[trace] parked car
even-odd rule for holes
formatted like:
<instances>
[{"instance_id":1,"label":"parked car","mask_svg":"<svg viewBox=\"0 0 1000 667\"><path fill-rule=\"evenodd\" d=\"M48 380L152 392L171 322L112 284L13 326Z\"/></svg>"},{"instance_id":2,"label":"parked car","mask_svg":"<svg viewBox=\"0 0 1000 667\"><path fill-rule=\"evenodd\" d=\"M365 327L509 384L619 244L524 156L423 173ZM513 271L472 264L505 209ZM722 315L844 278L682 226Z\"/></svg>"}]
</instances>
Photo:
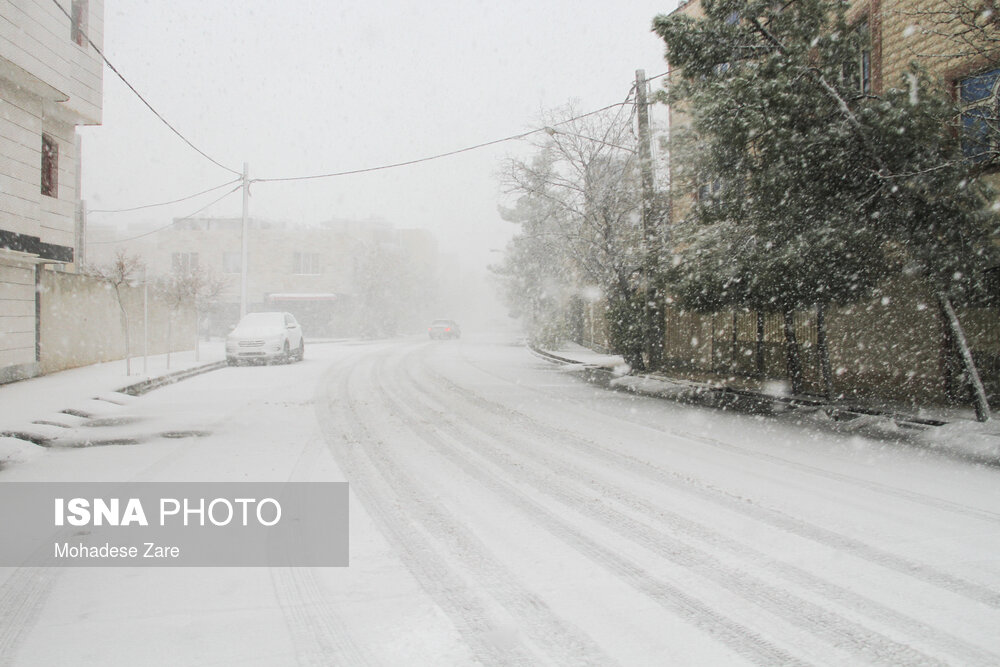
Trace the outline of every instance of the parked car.
<instances>
[{"instance_id":1,"label":"parked car","mask_svg":"<svg viewBox=\"0 0 1000 667\"><path fill-rule=\"evenodd\" d=\"M461 337L461 330L458 324L452 320L439 319L434 321L428 328L429 337L432 339L444 339L448 338L457 339Z\"/></svg>"},{"instance_id":2,"label":"parked car","mask_svg":"<svg viewBox=\"0 0 1000 667\"><path fill-rule=\"evenodd\" d=\"M300 325L290 313L276 312L260 312L247 314L226 338L226 360L229 365L235 365L244 361L280 361L289 362L293 360L301 361L304 357L304 336Z\"/></svg>"}]
</instances>

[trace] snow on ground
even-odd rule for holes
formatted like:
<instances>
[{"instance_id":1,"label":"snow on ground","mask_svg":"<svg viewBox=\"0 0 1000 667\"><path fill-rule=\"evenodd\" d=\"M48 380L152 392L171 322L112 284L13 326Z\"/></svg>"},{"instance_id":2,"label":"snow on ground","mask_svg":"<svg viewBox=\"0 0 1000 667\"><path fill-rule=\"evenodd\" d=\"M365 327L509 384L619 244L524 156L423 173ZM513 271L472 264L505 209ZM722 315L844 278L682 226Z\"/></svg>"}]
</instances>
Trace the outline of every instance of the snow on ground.
<instances>
[{"instance_id":1,"label":"snow on ground","mask_svg":"<svg viewBox=\"0 0 1000 667\"><path fill-rule=\"evenodd\" d=\"M13 665L248 664L468 665L940 664L991 665L1000 662L1000 489L997 468L951 458L900 438L878 439L804 424L794 415L754 417L600 389L504 340L467 335L462 341L404 340L313 345L304 364L223 368L109 407L97 425L73 424L44 454L0 471L0 481L82 480L349 481L351 485L351 565L347 568L6 568L0 572L0 663ZM134 445L77 447L85 439ZM167 431L198 432L198 437L167 438Z\"/></svg>"},{"instance_id":2,"label":"snow on ground","mask_svg":"<svg viewBox=\"0 0 1000 667\"><path fill-rule=\"evenodd\" d=\"M994 419L985 423L976 422L972 407L950 407L936 406L914 409L908 406L876 405L866 406L883 414L851 413L851 404L830 404L852 418L844 423L834 423L824 409L798 409L786 402L768 403L768 397L785 398L791 396L787 381L765 381L758 391L745 394L742 401L709 390L724 388L725 382L700 382L668 377L660 374L628 375L622 357L598 353L571 342L565 342L554 353L569 363L562 368L569 372L586 371L589 367L611 371L612 378L606 379L608 386L645 395L688 402L697 402L749 410L795 410L796 418L815 427L850 432L864 432L879 437L894 437L900 434L901 428L919 428L919 436L908 439L912 444L937 449L982 462L1000 463L1000 412L994 411ZM942 426L922 427L917 420L932 420L943 422Z\"/></svg>"},{"instance_id":3,"label":"snow on ground","mask_svg":"<svg viewBox=\"0 0 1000 667\"><path fill-rule=\"evenodd\" d=\"M155 356L133 358L131 363L132 375L127 375L127 363L123 360L91 365L7 384L0 385L0 432L14 431L51 437L59 436L66 427L79 424L83 419L62 411L67 410L79 411L89 414L102 414L114 409L115 404L130 402L133 398L116 392L121 388L169 373L223 360L225 353L222 341L201 342L197 356L193 350ZM23 443L0 437L0 466L6 461L23 460L27 455Z\"/></svg>"}]
</instances>

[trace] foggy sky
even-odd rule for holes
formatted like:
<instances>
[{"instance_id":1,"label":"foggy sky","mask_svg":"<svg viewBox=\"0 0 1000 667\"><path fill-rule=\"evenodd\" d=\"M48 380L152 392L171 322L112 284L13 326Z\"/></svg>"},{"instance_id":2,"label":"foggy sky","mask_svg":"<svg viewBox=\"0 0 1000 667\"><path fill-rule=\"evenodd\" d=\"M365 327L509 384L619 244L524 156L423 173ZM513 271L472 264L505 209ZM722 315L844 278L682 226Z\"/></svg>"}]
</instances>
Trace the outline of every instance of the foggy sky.
<instances>
[{"instance_id":1,"label":"foggy sky","mask_svg":"<svg viewBox=\"0 0 1000 667\"><path fill-rule=\"evenodd\" d=\"M539 112L573 101L582 112L625 100L637 68L652 76L666 71L662 42L649 31L653 16L673 10L676 0L618 2L429 0L417 3L310 0L223 2L218 0L132 1L105 0L105 53L140 93L196 146L237 172L248 161L251 177L285 177L363 168L423 157L508 136L539 126ZM514 228L496 214L501 198L495 175L502 156L527 150L527 144L512 142L428 163L369 174L297 183L256 184L251 191L250 215L281 221L316 223L333 218L383 218L399 227L424 227L435 232L444 251L460 251L477 265L498 259L489 249L502 247ZM236 178L194 152L159 122L110 71L105 71L104 126L80 129L84 144L83 195L90 209L124 208L182 197ZM91 225L127 220L163 223L193 212L225 191L180 204L131 214L92 214ZM239 216L242 201L237 192L201 215Z\"/></svg>"}]
</instances>

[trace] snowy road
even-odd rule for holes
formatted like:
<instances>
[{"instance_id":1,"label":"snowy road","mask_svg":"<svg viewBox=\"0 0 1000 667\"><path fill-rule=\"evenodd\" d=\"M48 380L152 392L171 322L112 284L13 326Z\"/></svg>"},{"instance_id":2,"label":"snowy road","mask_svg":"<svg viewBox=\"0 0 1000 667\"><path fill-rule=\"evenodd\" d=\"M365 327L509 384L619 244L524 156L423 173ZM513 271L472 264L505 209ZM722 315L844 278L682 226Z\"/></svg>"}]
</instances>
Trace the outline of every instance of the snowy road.
<instances>
[{"instance_id":1,"label":"snowy road","mask_svg":"<svg viewBox=\"0 0 1000 667\"><path fill-rule=\"evenodd\" d=\"M303 365L222 369L110 408L101 426L79 426L65 438L127 439L138 445L56 450L0 473L0 481L68 480L339 481L351 482L351 567L341 569L32 569L7 569L0 572L0 664L226 664L755 665L992 665L1000 662L1000 470L945 458L918 448L811 429L784 418L734 415L607 391L583 383L578 374L542 362L504 338L469 338L459 342L403 341L312 346ZM163 438L194 431L202 437Z\"/></svg>"}]
</instances>

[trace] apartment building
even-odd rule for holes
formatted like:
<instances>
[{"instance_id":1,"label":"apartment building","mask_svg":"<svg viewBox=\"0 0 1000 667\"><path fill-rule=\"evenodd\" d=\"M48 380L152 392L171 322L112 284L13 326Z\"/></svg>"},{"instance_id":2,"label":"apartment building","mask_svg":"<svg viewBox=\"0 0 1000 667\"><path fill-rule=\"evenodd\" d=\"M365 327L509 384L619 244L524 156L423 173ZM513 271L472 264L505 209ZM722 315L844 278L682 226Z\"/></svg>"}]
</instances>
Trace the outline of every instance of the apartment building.
<instances>
[{"instance_id":1,"label":"apartment building","mask_svg":"<svg viewBox=\"0 0 1000 667\"><path fill-rule=\"evenodd\" d=\"M102 48L103 0L20 0L0 4L0 383L39 373L39 335L36 284L42 271L71 266L79 248L81 235L77 225L80 195L79 150L75 127L102 123L103 61L92 45Z\"/></svg>"}]
</instances>

